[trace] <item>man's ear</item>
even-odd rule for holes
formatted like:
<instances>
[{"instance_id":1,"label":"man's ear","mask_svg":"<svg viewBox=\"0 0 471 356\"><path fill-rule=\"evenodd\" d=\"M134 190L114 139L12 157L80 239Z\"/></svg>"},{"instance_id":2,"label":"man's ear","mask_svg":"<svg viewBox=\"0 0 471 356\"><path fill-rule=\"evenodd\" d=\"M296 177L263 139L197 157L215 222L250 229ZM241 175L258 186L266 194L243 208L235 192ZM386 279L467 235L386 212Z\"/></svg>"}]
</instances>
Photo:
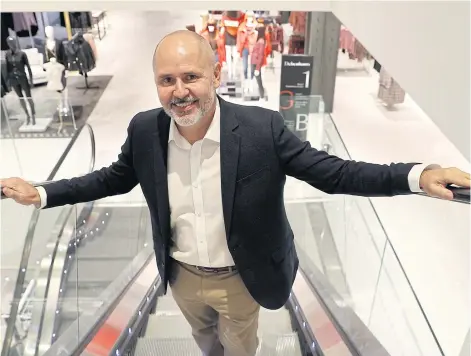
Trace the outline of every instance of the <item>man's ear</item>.
<instances>
[{"instance_id":1,"label":"man's ear","mask_svg":"<svg viewBox=\"0 0 471 356\"><path fill-rule=\"evenodd\" d=\"M221 73L222 67L220 63L218 61L214 66L213 83L216 89L217 88L220 86L221 82Z\"/></svg>"}]
</instances>

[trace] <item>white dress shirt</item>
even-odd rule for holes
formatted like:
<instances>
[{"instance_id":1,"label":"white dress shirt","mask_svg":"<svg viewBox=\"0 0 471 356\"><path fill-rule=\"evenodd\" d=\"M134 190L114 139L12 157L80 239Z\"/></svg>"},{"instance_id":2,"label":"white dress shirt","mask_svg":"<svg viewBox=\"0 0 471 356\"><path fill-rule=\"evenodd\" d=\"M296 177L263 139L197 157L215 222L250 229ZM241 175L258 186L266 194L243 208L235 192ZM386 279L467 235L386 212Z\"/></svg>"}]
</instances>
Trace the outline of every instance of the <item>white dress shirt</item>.
<instances>
[{"instance_id":1,"label":"white dress shirt","mask_svg":"<svg viewBox=\"0 0 471 356\"><path fill-rule=\"evenodd\" d=\"M220 146L220 109L218 105L211 124L204 138L191 145L179 132L173 120L170 126L168 148L168 183L171 220L172 237L174 245L170 251L170 255L175 259L188 264L209 267L222 267L235 265L227 245L223 213L221 187Z\"/></svg>"},{"instance_id":2,"label":"white dress shirt","mask_svg":"<svg viewBox=\"0 0 471 356\"><path fill-rule=\"evenodd\" d=\"M207 267L218 267L233 266L234 262L227 246L222 204L220 156L220 108L217 106L214 118L204 138L191 145L180 134L173 120L170 126L168 146L168 184L173 246L170 250L170 255L175 259L188 264ZM424 170L440 166L420 164L413 167L408 176L409 187L412 192L421 192L419 184L420 176ZM41 203L40 208L47 206L47 197L44 188L38 187Z\"/></svg>"}]
</instances>

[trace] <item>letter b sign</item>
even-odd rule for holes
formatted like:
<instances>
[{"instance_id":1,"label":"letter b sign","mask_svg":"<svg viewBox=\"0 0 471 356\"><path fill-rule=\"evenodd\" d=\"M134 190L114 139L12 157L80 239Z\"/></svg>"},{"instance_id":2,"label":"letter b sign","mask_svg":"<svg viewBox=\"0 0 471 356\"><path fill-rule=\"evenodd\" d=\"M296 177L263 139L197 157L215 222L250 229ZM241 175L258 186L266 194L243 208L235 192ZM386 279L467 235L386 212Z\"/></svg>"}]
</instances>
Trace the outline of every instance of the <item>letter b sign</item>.
<instances>
[{"instance_id":1,"label":"letter b sign","mask_svg":"<svg viewBox=\"0 0 471 356\"><path fill-rule=\"evenodd\" d=\"M307 131L309 118L308 114L297 114L296 117L296 131Z\"/></svg>"}]
</instances>

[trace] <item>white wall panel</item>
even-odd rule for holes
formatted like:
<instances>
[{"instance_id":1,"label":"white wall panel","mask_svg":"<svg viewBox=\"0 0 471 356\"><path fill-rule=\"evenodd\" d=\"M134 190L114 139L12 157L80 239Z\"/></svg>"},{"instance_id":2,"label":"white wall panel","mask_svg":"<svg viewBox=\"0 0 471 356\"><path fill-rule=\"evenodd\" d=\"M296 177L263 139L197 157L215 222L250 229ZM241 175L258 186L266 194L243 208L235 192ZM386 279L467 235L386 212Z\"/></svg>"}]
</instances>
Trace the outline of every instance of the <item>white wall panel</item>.
<instances>
[{"instance_id":1,"label":"white wall panel","mask_svg":"<svg viewBox=\"0 0 471 356\"><path fill-rule=\"evenodd\" d=\"M393 76L469 161L470 158L470 3L466 1L332 1L332 11L337 16Z\"/></svg>"}]
</instances>

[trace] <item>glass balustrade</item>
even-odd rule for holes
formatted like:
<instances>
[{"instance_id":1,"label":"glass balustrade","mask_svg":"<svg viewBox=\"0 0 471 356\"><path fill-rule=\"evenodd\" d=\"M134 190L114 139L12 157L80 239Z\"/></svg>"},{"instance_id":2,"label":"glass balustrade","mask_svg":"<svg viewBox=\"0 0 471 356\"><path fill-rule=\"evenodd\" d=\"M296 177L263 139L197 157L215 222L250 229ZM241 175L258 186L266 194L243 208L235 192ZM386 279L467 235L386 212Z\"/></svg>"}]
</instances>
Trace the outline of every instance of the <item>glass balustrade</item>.
<instances>
[{"instance_id":1,"label":"glass balustrade","mask_svg":"<svg viewBox=\"0 0 471 356\"><path fill-rule=\"evenodd\" d=\"M296 245L300 259L300 267L311 281L314 288L321 288L319 292L329 307L333 317L359 354L368 355L383 352L393 355L442 355L442 351L414 290L369 198L349 196L329 196L300 182L291 179L286 186L296 187L298 193L296 198L287 201L287 213L294 231ZM327 150L332 154L346 159L350 158L330 116L322 113L313 113L310 117L305 136L314 147ZM319 97L311 97L314 104L320 101ZM376 351L371 353L372 344L376 346Z\"/></svg>"}]
</instances>

